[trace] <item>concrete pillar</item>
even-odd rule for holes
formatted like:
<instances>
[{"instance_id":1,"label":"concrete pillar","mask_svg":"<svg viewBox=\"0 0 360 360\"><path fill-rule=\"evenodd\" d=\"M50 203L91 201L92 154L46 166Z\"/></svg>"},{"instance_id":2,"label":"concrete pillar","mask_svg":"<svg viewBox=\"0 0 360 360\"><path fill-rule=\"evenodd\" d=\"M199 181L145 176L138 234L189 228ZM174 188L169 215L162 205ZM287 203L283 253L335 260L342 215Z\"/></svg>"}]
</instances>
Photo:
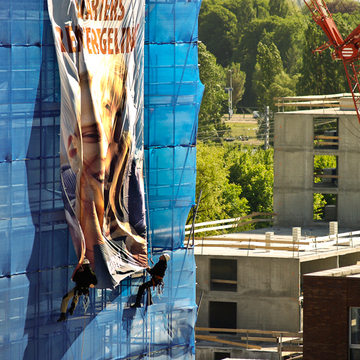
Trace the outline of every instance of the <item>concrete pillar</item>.
<instances>
[{"instance_id":1,"label":"concrete pillar","mask_svg":"<svg viewBox=\"0 0 360 360\"><path fill-rule=\"evenodd\" d=\"M329 234L332 235L337 235L338 233L338 222L336 221L332 221L334 222L329 222Z\"/></svg>"},{"instance_id":2,"label":"concrete pillar","mask_svg":"<svg viewBox=\"0 0 360 360\"><path fill-rule=\"evenodd\" d=\"M301 227L293 227L292 230L293 242L296 242L300 241L301 237Z\"/></svg>"},{"instance_id":3,"label":"concrete pillar","mask_svg":"<svg viewBox=\"0 0 360 360\"><path fill-rule=\"evenodd\" d=\"M273 240L274 232L266 232L265 234L266 246L271 246L272 244L271 245L271 240ZM271 249L266 249L267 252L271 251L269 250Z\"/></svg>"}]
</instances>

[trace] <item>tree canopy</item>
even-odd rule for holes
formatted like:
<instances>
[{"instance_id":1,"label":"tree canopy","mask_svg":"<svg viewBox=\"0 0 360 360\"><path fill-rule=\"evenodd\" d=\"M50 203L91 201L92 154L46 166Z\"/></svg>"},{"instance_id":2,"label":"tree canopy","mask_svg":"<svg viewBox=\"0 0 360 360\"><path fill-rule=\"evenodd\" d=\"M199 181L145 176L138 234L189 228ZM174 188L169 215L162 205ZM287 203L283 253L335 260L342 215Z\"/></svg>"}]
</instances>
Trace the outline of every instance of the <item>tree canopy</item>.
<instances>
[{"instance_id":1,"label":"tree canopy","mask_svg":"<svg viewBox=\"0 0 360 360\"><path fill-rule=\"evenodd\" d=\"M197 197L202 189L202 196L196 222L238 217L253 212L272 212L273 200L273 150L256 149L220 143L221 138L225 136L229 130L222 118L228 107L228 95L223 90L230 85L230 73L232 77L233 97L233 106L251 108L268 106L273 110L277 109L273 97L329 94L349 92L347 80L342 62L332 60L332 49L328 48L321 53L314 51L328 41L322 30L313 20L310 12L304 4L300 7L292 0L203 0L199 16L199 53L200 77L205 89L199 115L197 158L197 182L196 187ZM354 0L325 0L336 24L344 39L360 24L360 4ZM318 219L325 204L331 204L335 201L331 194L314 194L314 219ZM328 158L319 156L314 159L314 166L325 167L334 166Z\"/></svg>"},{"instance_id":2,"label":"tree canopy","mask_svg":"<svg viewBox=\"0 0 360 360\"><path fill-rule=\"evenodd\" d=\"M334 0L327 3L327 6L329 10L332 14L339 13L343 13L343 14L347 13L351 14L355 12L356 11L360 11L360 4L357 2L349 0Z\"/></svg>"},{"instance_id":3,"label":"tree canopy","mask_svg":"<svg viewBox=\"0 0 360 360\"><path fill-rule=\"evenodd\" d=\"M232 84L233 92L232 90L233 106L236 108L237 103L241 100L245 90L245 82L246 76L244 72L240 70L240 64L238 63L233 63L224 70L226 70L226 74L227 84L230 84L230 73L231 71Z\"/></svg>"},{"instance_id":4,"label":"tree canopy","mask_svg":"<svg viewBox=\"0 0 360 360\"><path fill-rule=\"evenodd\" d=\"M206 46L200 43L198 47L198 59L200 67L200 80L205 86L203 97L201 104L198 120L198 139L204 141L217 139L223 136L230 129L223 123L222 119L225 109L228 103L228 96L225 92L224 89L226 85L226 79L224 70L221 66L217 64L215 56L206 50Z\"/></svg>"},{"instance_id":5,"label":"tree canopy","mask_svg":"<svg viewBox=\"0 0 360 360\"><path fill-rule=\"evenodd\" d=\"M197 178L196 191L197 197L202 189L202 194L200 204L197 215L197 222L238 217L248 213L249 208L247 199L242 196L242 189L240 185L229 182L229 169L230 163L226 161L226 147L218 146L214 144L207 144L199 143L197 147Z\"/></svg>"},{"instance_id":6,"label":"tree canopy","mask_svg":"<svg viewBox=\"0 0 360 360\"><path fill-rule=\"evenodd\" d=\"M214 141L218 140L228 133L230 129L224 122L222 118L225 112L227 112L229 95L225 91L225 87L229 86L230 70L232 75L233 99L233 105L240 101L244 92L245 74L240 68L240 64L233 63L225 69L216 61L216 57L208 51L205 45L200 43L198 47L198 60L200 67L200 80L205 86L205 88L199 114L198 129L198 139L204 141Z\"/></svg>"},{"instance_id":7,"label":"tree canopy","mask_svg":"<svg viewBox=\"0 0 360 360\"><path fill-rule=\"evenodd\" d=\"M227 69L232 63L237 64L245 75L245 83L244 92L241 98L237 103L237 107L252 107L268 105L275 111L274 105L271 98L275 96L325 94L344 92L349 92L347 81L342 62L335 62L331 56L332 48L327 49L321 53L312 52L326 42L327 38L321 29L313 20L310 12L304 3L301 8L293 0L203 0L199 18L199 39L207 46L207 50L215 55L218 64ZM360 22L360 3L354 0L335 0L326 2L340 32L344 39ZM267 64L266 59L277 66L274 70ZM279 69L280 61L283 68Z\"/></svg>"},{"instance_id":8,"label":"tree canopy","mask_svg":"<svg viewBox=\"0 0 360 360\"><path fill-rule=\"evenodd\" d=\"M197 222L216 220L240 217L253 212L272 212L273 208L273 150L252 149L251 147L237 146L226 144L222 146L213 143L205 144L201 142L197 145L197 172L196 197L202 192L201 200L196 219Z\"/></svg>"},{"instance_id":9,"label":"tree canopy","mask_svg":"<svg viewBox=\"0 0 360 360\"><path fill-rule=\"evenodd\" d=\"M199 21L202 25L199 29L199 39L204 42L211 53L215 55L217 62L223 66L228 65L229 61L232 57L234 47L237 33L237 18L231 11L220 5L208 6L204 5L204 10L199 13ZM214 32L214 24L216 24L216 29Z\"/></svg>"}]
</instances>

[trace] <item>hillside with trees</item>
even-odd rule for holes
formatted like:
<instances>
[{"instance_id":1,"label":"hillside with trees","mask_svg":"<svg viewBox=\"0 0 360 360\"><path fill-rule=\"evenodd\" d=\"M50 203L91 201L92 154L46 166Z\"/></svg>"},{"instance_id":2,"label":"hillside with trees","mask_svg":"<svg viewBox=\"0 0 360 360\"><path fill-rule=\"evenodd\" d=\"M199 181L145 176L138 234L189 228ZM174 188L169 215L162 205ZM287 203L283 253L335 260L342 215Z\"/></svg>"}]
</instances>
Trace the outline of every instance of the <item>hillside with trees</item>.
<instances>
[{"instance_id":1,"label":"hillside with trees","mask_svg":"<svg viewBox=\"0 0 360 360\"><path fill-rule=\"evenodd\" d=\"M228 111L228 95L224 90L229 84L229 76L232 75L233 107L235 112L242 113L244 109L263 109L268 105L273 112L278 111L273 98L285 96L319 95L349 92L347 80L342 62L333 61L331 47L319 54L312 51L328 41L320 27L315 24L308 9L303 2L288 0L202 0L199 18L199 53L200 79L205 86L205 90L199 115L197 158L197 181L196 188L197 196L202 189L202 196L196 222L232 218L255 212L272 212L273 193L273 149L266 150L235 144L224 143L223 139L229 134L230 127L222 118ZM325 1L344 39L360 22L360 3L353 0ZM319 208L324 200L319 198L317 200Z\"/></svg>"},{"instance_id":2,"label":"hillside with trees","mask_svg":"<svg viewBox=\"0 0 360 360\"><path fill-rule=\"evenodd\" d=\"M225 71L232 64L237 64L245 75L244 92L242 97L236 101L236 107L258 107L269 106L274 111L276 110L272 98L278 96L309 95L330 94L348 92L348 87L345 73L341 62L335 62L331 56L331 48L327 49L320 54L311 52L327 41L320 27L312 20L310 12L303 2L301 7L291 0L203 0L199 16L199 39L206 47L207 51L214 55L217 62ZM360 3L353 0L335 0L326 2L340 31L344 38L360 23Z\"/></svg>"}]
</instances>

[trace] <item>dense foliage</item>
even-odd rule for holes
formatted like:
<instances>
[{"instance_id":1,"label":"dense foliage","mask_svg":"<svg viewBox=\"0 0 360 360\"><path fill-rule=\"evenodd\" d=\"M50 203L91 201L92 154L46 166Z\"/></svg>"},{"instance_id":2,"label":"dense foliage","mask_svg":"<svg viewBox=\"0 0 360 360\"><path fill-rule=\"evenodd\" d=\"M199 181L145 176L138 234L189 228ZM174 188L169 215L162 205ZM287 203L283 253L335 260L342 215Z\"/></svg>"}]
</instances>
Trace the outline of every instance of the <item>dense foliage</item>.
<instances>
[{"instance_id":1,"label":"dense foliage","mask_svg":"<svg viewBox=\"0 0 360 360\"><path fill-rule=\"evenodd\" d=\"M200 204L196 218L196 222L209 221L239 217L254 212L272 212L273 202L273 150L269 150L265 151L259 148L255 150L249 147L225 144L222 146L212 143L206 144L200 142L197 147L197 172L196 195L198 197L201 190L202 192Z\"/></svg>"},{"instance_id":2,"label":"dense foliage","mask_svg":"<svg viewBox=\"0 0 360 360\"><path fill-rule=\"evenodd\" d=\"M314 211L313 220L319 220L323 219L324 213L324 205L336 205L336 194L329 194L315 193L314 196L313 207ZM326 155L314 155L314 168L315 174L318 170L325 169L334 169L337 167L336 160L336 156ZM321 181L321 178L317 178L315 177L313 182L317 183Z\"/></svg>"},{"instance_id":3,"label":"dense foliage","mask_svg":"<svg viewBox=\"0 0 360 360\"><path fill-rule=\"evenodd\" d=\"M215 141L220 139L229 132L230 129L222 120L224 114L228 108L228 96L224 90L229 82L229 71L233 72L232 73L233 98L235 103L239 101L244 91L245 74L240 69L240 64L231 64L225 69L217 63L215 56L209 52L204 44L200 43L198 47L198 60L200 67L200 80L205 86L204 92L198 119L198 139L204 141L210 140Z\"/></svg>"},{"instance_id":4,"label":"dense foliage","mask_svg":"<svg viewBox=\"0 0 360 360\"><path fill-rule=\"evenodd\" d=\"M203 0L199 16L199 40L205 44L208 51L214 55L219 66L225 68L233 64L239 64L246 77L243 96L235 103L239 107L261 107L269 105L272 110L276 110L272 97L319 94L328 94L349 92L348 85L342 62L335 62L331 56L332 49L328 48L320 54L311 52L327 41L321 29L312 19L311 14L304 2L301 8L293 0ZM360 3L354 0L334 0L326 2L333 15L334 20L344 39L360 22Z\"/></svg>"},{"instance_id":5,"label":"dense foliage","mask_svg":"<svg viewBox=\"0 0 360 360\"><path fill-rule=\"evenodd\" d=\"M227 103L227 96L224 91L225 85L225 74L223 68L217 64L215 56L206 50L206 46L200 43L198 47L198 60L200 67L200 79L205 86L205 88L201 104L198 121L198 139L200 140L215 139L222 136L228 130L227 126L223 124L222 119L225 107Z\"/></svg>"},{"instance_id":6,"label":"dense foliage","mask_svg":"<svg viewBox=\"0 0 360 360\"><path fill-rule=\"evenodd\" d=\"M205 90L199 115L198 143L197 150L197 182L196 186L197 198L201 189L202 195L196 222L233 218L254 212L272 212L273 200L273 150L253 149L225 143L221 141L230 129L223 120L223 116L228 110L228 95L225 91L225 87L229 87L231 74L233 93L233 107L238 109L270 106L270 110L277 111L273 97L329 94L349 92L348 84L342 62L333 61L331 47L320 53L313 51L328 41L320 27L312 19L311 14L304 3L301 8L294 0L203 0L199 16L199 53L200 79L205 86ZM344 39L360 22L360 3L354 0L325 0ZM314 220L321 218L325 204L334 204L337 197L329 194L314 194ZM314 167L325 168L334 167L334 159L325 156L319 156L314 159Z\"/></svg>"}]
</instances>

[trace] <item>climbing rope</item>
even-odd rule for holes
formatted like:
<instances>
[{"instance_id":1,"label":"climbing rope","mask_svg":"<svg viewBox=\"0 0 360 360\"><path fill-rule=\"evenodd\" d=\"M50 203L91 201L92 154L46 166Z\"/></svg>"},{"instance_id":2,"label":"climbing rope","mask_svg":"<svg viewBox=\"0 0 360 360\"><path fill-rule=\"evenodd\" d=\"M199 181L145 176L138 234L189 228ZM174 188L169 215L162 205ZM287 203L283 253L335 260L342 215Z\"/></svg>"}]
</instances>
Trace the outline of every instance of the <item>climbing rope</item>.
<instances>
[{"instance_id":1,"label":"climbing rope","mask_svg":"<svg viewBox=\"0 0 360 360\"><path fill-rule=\"evenodd\" d=\"M163 294L164 288L164 282L162 281L161 283L157 284L157 290L156 297L157 295L160 300L162 295Z\"/></svg>"},{"instance_id":2,"label":"climbing rope","mask_svg":"<svg viewBox=\"0 0 360 360\"><path fill-rule=\"evenodd\" d=\"M83 356L84 342L85 333L86 321L86 314L88 307L90 303L90 301L88 295L84 295L83 300L84 314L84 318L83 335L82 345L81 358L80 358L81 360Z\"/></svg>"},{"instance_id":3,"label":"climbing rope","mask_svg":"<svg viewBox=\"0 0 360 360\"><path fill-rule=\"evenodd\" d=\"M85 317L90 301L88 295L84 295L83 299L84 315Z\"/></svg>"}]
</instances>

